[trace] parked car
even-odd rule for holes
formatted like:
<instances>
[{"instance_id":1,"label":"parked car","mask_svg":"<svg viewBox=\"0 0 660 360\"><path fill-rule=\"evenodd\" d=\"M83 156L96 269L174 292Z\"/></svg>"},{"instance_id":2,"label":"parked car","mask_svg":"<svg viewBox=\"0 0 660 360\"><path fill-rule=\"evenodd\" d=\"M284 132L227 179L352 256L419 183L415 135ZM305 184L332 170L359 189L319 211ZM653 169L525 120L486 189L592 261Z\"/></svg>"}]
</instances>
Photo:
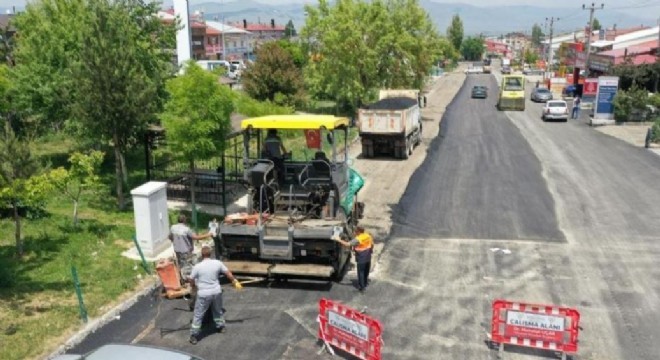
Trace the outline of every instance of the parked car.
<instances>
[{"instance_id":1,"label":"parked car","mask_svg":"<svg viewBox=\"0 0 660 360\"><path fill-rule=\"evenodd\" d=\"M471 97L474 98L479 98L486 99L487 97L487 86L477 85L473 87Z\"/></svg>"},{"instance_id":2,"label":"parked car","mask_svg":"<svg viewBox=\"0 0 660 360\"><path fill-rule=\"evenodd\" d=\"M504 65L501 70L501 73L504 74L510 75L511 74L511 70L510 66L506 65Z\"/></svg>"},{"instance_id":3,"label":"parked car","mask_svg":"<svg viewBox=\"0 0 660 360\"><path fill-rule=\"evenodd\" d=\"M577 91L577 87L574 85L566 85L562 91L562 95L565 97L574 97Z\"/></svg>"},{"instance_id":4,"label":"parked car","mask_svg":"<svg viewBox=\"0 0 660 360\"><path fill-rule=\"evenodd\" d=\"M534 101L535 102L545 102L553 99L553 97L552 92L551 92L546 88L534 88L530 96L530 100Z\"/></svg>"},{"instance_id":5,"label":"parked car","mask_svg":"<svg viewBox=\"0 0 660 360\"><path fill-rule=\"evenodd\" d=\"M53 360L114 360L118 359L125 360L139 360L148 359L171 360L204 360L198 357L174 350L140 345L108 344L100 347L85 355L59 355Z\"/></svg>"},{"instance_id":6,"label":"parked car","mask_svg":"<svg viewBox=\"0 0 660 360\"><path fill-rule=\"evenodd\" d=\"M551 100L546 102L542 112L541 118L545 121L550 120L561 120L568 121L568 106L566 101L560 100Z\"/></svg>"}]
</instances>

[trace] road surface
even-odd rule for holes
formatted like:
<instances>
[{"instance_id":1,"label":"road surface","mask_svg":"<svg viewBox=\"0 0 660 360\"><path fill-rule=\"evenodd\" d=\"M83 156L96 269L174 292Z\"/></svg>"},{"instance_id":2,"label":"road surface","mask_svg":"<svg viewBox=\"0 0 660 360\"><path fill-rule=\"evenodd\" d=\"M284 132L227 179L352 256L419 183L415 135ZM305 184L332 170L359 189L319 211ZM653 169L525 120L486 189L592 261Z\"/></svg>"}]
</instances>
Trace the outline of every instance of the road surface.
<instances>
[{"instance_id":1,"label":"road surface","mask_svg":"<svg viewBox=\"0 0 660 360\"><path fill-rule=\"evenodd\" d=\"M183 301L164 301L147 296L118 320L91 336L73 351L86 351L106 342L135 342L181 349L208 359L301 359L330 358L316 353L316 301L325 296L361 309L368 305L368 313L380 319L384 326L384 359L494 359L496 354L485 345L490 323L492 301L498 298L578 307L582 315L579 359L657 359L659 352L660 303L660 187L655 185L660 177L660 156L599 133L581 122L543 123L540 119L540 105L528 103L526 112L497 112L494 106L497 89L493 75L470 75L444 114L439 137L436 117L445 111L439 104L451 100L436 93L429 99L431 114L425 125L425 141L408 162L383 159L357 161L356 165L367 174L365 224L376 233L380 246L372 284L364 295L358 295L352 285L353 271L340 283L290 283L248 287L241 292L226 290L229 326L226 334L211 334L194 347L187 343L190 316ZM506 359L552 358L552 354L507 347ZM491 90L487 100L472 100L469 96L473 84L487 84ZM443 81L456 84L458 74Z\"/></svg>"}]
</instances>

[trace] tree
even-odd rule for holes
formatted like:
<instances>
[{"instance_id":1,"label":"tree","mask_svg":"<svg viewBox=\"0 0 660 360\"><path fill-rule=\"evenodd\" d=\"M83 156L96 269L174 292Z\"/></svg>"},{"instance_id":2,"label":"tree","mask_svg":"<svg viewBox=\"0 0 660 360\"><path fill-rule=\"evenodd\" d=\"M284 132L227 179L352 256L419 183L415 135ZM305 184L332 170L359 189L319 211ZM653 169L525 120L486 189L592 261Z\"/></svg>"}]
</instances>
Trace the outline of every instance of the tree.
<instances>
[{"instance_id":1,"label":"tree","mask_svg":"<svg viewBox=\"0 0 660 360\"><path fill-rule=\"evenodd\" d=\"M388 0L374 1L350 0L336 1L333 6L326 0L319 0L318 7L306 6L307 17L301 36L310 55L310 60L305 69L305 79L308 90L317 98L330 98L336 101L342 111L350 112L367 101L374 99L378 89L386 87L392 88L413 87L420 88L433 63L441 57L441 40L428 16L416 0Z\"/></svg>"},{"instance_id":2,"label":"tree","mask_svg":"<svg viewBox=\"0 0 660 360\"><path fill-rule=\"evenodd\" d=\"M68 170L62 167L52 170L48 174L48 178L53 187L70 199L73 203L73 222L74 228L78 223L78 212L80 199L84 194L96 192L100 185L100 179L98 171L103 160L104 153L99 151L92 151L88 154L76 152L71 155L68 160L70 167Z\"/></svg>"},{"instance_id":3,"label":"tree","mask_svg":"<svg viewBox=\"0 0 660 360\"><path fill-rule=\"evenodd\" d=\"M291 105L289 106L301 105L304 101L304 85L302 77L302 71L295 65L291 54L283 49L278 42L269 42L263 44L257 49L255 53L257 60L249 66L242 76L244 90L252 97L258 100L266 100L273 101L279 105Z\"/></svg>"},{"instance_id":4,"label":"tree","mask_svg":"<svg viewBox=\"0 0 660 360\"><path fill-rule=\"evenodd\" d=\"M288 38L294 37L298 35L297 34L294 24L293 24L292 20L289 20L285 27L284 34L285 37Z\"/></svg>"},{"instance_id":5,"label":"tree","mask_svg":"<svg viewBox=\"0 0 660 360\"><path fill-rule=\"evenodd\" d=\"M463 40L464 34L464 30L462 21L459 15L455 14L452 18L451 23L447 30L447 36L449 40L457 51L460 51Z\"/></svg>"},{"instance_id":6,"label":"tree","mask_svg":"<svg viewBox=\"0 0 660 360\"><path fill-rule=\"evenodd\" d=\"M541 25L539 25L535 23L532 28L532 35L531 33L532 40L532 44L536 47L540 47L544 36L545 36L540 26Z\"/></svg>"},{"instance_id":7,"label":"tree","mask_svg":"<svg viewBox=\"0 0 660 360\"><path fill-rule=\"evenodd\" d=\"M538 61L539 57L538 53L537 53L531 49L527 48L529 49L525 49L523 56L524 60L525 63L530 64L534 64Z\"/></svg>"},{"instance_id":8,"label":"tree","mask_svg":"<svg viewBox=\"0 0 660 360\"><path fill-rule=\"evenodd\" d=\"M168 81L166 86L169 97L164 110L160 118L165 129L168 146L171 150L174 157L186 162L189 166L191 199L193 210L195 216L195 162L199 160L205 160L221 154L224 148L224 140L230 128L230 116L233 110L232 100L233 96L231 89L219 83L216 76L202 69L191 60L187 65L184 74Z\"/></svg>"},{"instance_id":9,"label":"tree","mask_svg":"<svg viewBox=\"0 0 660 360\"><path fill-rule=\"evenodd\" d=\"M128 181L124 153L139 141L147 123L155 120L162 107L165 95L164 82L171 74L170 56L165 49L174 48L174 25L165 25L154 15L158 9L158 3L147 3L135 0L41 0L27 6L25 13L19 16L16 23L20 37L16 53L17 63L16 77L21 107L24 113L38 117L44 124L60 125L66 123L69 131L92 144L110 145L114 152L117 202L120 209L124 208L124 185Z\"/></svg>"},{"instance_id":10,"label":"tree","mask_svg":"<svg viewBox=\"0 0 660 360\"><path fill-rule=\"evenodd\" d=\"M598 19L594 17L592 24L592 31L597 31L602 29L602 27Z\"/></svg>"},{"instance_id":11,"label":"tree","mask_svg":"<svg viewBox=\"0 0 660 360\"><path fill-rule=\"evenodd\" d=\"M49 189L49 183L45 177L41 175L42 167L30 150L30 142L26 139L17 137L8 121L5 121L3 130L0 134L0 205L7 206L12 210L15 232L16 253L20 258L24 253L24 246L21 231L21 208L38 205L44 198Z\"/></svg>"},{"instance_id":12,"label":"tree","mask_svg":"<svg viewBox=\"0 0 660 360\"><path fill-rule=\"evenodd\" d=\"M484 52L484 42L482 38L476 37L468 37L462 42L461 49L461 53L463 57L467 60L472 61L480 60Z\"/></svg>"},{"instance_id":13,"label":"tree","mask_svg":"<svg viewBox=\"0 0 660 360\"><path fill-rule=\"evenodd\" d=\"M307 58L304 51L303 47L301 43L290 39L281 39L276 42L284 50L289 53L295 65L300 69L304 68L307 63Z\"/></svg>"}]
</instances>

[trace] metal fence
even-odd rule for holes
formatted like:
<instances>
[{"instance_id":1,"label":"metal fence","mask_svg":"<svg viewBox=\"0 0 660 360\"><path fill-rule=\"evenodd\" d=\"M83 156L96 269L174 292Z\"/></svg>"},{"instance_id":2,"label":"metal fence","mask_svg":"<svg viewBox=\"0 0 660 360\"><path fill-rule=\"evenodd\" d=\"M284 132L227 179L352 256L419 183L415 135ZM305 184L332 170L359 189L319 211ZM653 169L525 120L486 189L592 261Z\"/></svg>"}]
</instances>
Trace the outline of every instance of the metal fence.
<instances>
[{"instance_id":1,"label":"metal fence","mask_svg":"<svg viewBox=\"0 0 660 360\"><path fill-rule=\"evenodd\" d=\"M195 161L194 171L191 171L190 164L183 161L177 160L168 155L167 142L162 130L158 129L149 133L145 140L145 154L147 161L146 175L148 181L160 181L167 182L167 193L168 199L187 202L191 202L191 179L194 179L195 197L196 203L218 205L226 209L228 201L233 200L235 193L236 185L242 182L243 176L243 156L244 150L242 133L234 133L227 137L225 144L225 149L219 156L206 160Z\"/></svg>"}]
</instances>

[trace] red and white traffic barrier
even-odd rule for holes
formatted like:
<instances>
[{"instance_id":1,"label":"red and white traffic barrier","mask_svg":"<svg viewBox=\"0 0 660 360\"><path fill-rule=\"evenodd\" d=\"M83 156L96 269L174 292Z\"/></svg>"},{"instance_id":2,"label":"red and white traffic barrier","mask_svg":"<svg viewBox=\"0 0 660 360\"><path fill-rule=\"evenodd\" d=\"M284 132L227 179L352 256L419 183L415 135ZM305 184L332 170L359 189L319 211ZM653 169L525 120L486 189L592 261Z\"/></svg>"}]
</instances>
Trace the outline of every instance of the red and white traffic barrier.
<instances>
[{"instance_id":1,"label":"red and white traffic barrier","mask_svg":"<svg viewBox=\"0 0 660 360\"><path fill-rule=\"evenodd\" d=\"M567 354L577 353L578 345L580 313L575 309L550 305L529 304L502 300L495 300L492 307L491 342L499 345L499 352L503 351L504 344L528 347L560 352L563 360Z\"/></svg>"},{"instance_id":2,"label":"red and white traffic barrier","mask_svg":"<svg viewBox=\"0 0 660 360\"><path fill-rule=\"evenodd\" d=\"M361 312L331 300L325 299L319 300L319 316L318 314L319 328L318 337L328 346L330 345L364 360L381 360L382 331L382 327L379 321L366 315ZM333 348L328 348L331 353Z\"/></svg>"}]
</instances>

